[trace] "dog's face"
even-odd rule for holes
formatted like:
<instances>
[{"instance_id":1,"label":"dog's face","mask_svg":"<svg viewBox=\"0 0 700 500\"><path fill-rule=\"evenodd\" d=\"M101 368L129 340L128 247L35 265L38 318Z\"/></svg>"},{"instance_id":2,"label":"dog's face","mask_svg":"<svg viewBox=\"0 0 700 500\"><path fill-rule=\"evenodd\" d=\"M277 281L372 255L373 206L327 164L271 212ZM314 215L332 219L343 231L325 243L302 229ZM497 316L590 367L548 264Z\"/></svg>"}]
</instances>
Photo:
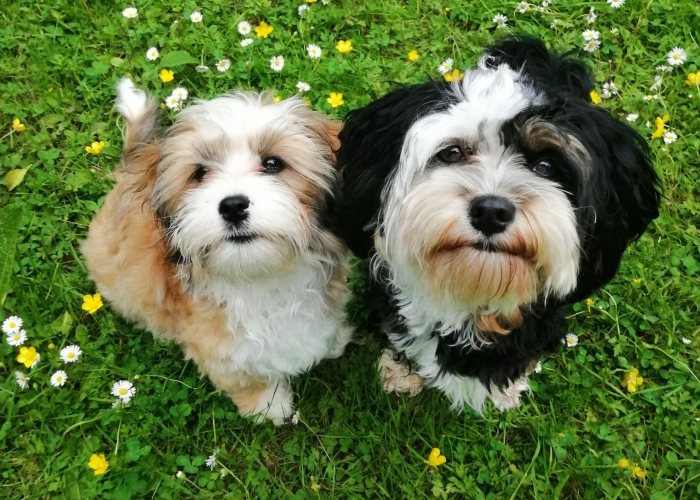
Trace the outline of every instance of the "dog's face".
<instances>
[{"instance_id":1,"label":"dog's face","mask_svg":"<svg viewBox=\"0 0 700 500\"><path fill-rule=\"evenodd\" d=\"M181 112L162 143L161 156L154 192L154 204L157 214L166 221L170 244L183 260L209 273L235 281L253 280L284 271L311 245L335 177L331 147L333 124L305 107L300 99L294 98L274 104L270 98L253 94L238 93L206 101L200 101Z\"/></svg>"},{"instance_id":2,"label":"dog's face","mask_svg":"<svg viewBox=\"0 0 700 500\"><path fill-rule=\"evenodd\" d=\"M366 234L372 238L377 252L404 284L427 292L441 306L496 311L507 315L542 295L574 300L585 296L612 278L625 247L656 217L659 198L655 187L656 177L640 138L632 129L590 104L588 76L579 63L549 55L539 41L528 52L527 41L509 42L492 50L493 57L482 59L478 67L466 72L462 82L452 85L433 83L400 90L382 106L381 100L351 116L343 130L338 158L344 181L338 223L354 251L368 248ZM364 131L379 124L387 132L378 136L376 145ZM557 77L539 79L538 73L554 73ZM373 176L366 173L379 161L371 158L381 158ZM374 213L367 219L367 204L374 205ZM354 215L364 225L359 230Z\"/></svg>"}]
</instances>

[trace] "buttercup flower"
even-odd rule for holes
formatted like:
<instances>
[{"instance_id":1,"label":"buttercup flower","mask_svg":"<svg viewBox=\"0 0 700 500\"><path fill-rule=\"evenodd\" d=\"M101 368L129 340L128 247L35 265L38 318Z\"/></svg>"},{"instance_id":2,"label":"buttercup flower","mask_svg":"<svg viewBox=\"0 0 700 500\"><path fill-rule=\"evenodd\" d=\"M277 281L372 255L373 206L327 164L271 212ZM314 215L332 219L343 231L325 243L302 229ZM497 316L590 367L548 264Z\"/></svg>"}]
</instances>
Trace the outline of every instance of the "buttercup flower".
<instances>
[{"instance_id":1,"label":"buttercup flower","mask_svg":"<svg viewBox=\"0 0 700 500\"><path fill-rule=\"evenodd\" d=\"M316 3L317 0L305 0L305 2L310 4L312 3Z\"/></svg>"},{"instance_id":2,"label":"buttercup flower","mask_svg":"<svg viewBox=\"0 0 700 500\"><path fill-rule=\"evenodd\" d=\"M311 44L307 46L307 52L309 57L312 58L320 58L322 54L322 51L320 47L314 44Z\"/></svg>"},{"instance_id":3,"label":"buttercup flower","mask_svg":"<svg viewBox=\"0 0 700 500\"><path fill-rule=\"evenodd\" d=\"M692 73L688 74L687 79L685 83L690 86L695 85L700 85L700 71L696 72L698 73Z\"/></svg>"},{"instance_id":4,"label":"buttercup flower","mask_svg":"<svg viewBox=\"0 0 700 500\"><path fill-rule=\"evenodd\" d=\"M411 50L408 54L408 59L411 61L417 61L419 58L420 57L417 51L418 50Z\"/></svg>"},{"instance_id":5,"label":"buttercup flower","mask_svg":"<svg viewBox=\"0 0 700 500\"><path fill-rule=\"evenodd\" d=\"M635 122L638 118L639 115L637 114L632 113L627 115L626 120L629 122Z\"/></svg>"},{"instance_id":6,"label":"buttercup flower","mask_svg":"<svg viewBox=\"0 0 700 500\"><path fill-rule=\"evenodd\" d=\"M12 127L14 131L19 132L24 132L26 129L26 125L22 124L19 118L15 118L12 123Z\"/></svg>"},{"instance_id":7,"label":"buttercup flower","mask_svg":"<svg viewBox=\"0 0 700 500\"><path fill-rule=\"evenodd\" d=\"M186 100L188 96L188 91L184 88L180 87L176 87L172 92L171 95L175 97L179 100L182 101Z\"/></svg>"},{"instance_id":8,"label":"buttercup flower","mask_svg":"<svg viewBox=\"0 0 700 500\"><path fill-rule=\"evenodd\" d=\"M92 454L89 460L88 467L93 470L95 476L105 474L108 469L108 462L104 454Z\"/></svg>"},{"instance_id":9,"label":"buttercup flower","mask_svg":"<svg viewBox=\"0 0 700 500\"><path fill-rule=\"evenodd\" d=\"M136 394L136 388L129 381L124 380L114 383L111 394L121 399L125 403L129 402L131 398Z\"/></svg>"},{"instance_id":10,"label":"buttercup flower","mask_svg":"<svg viewBox=\"0 0 700 500\"><path fill-rule=\"evenodd\" d=\"M240 45L243 47L245 47L253 43L253 39L251 38L246 38L242 40L241 39Z\"/></svg>"},{"instance_id":11,"label":"buttercup flower","mask_svg":"<svg viewBox=\"0 0 700 500\"><path fill-rule=\"evenodd\" d=\"M2 331L7 334L15 333L19 331L23 325L23 321L20 317L16 316L11 316L6 318L2 325Z\"/></svg>"},{"instance_id":12,"label":"buttercup flower","mask_svg":"<svg viewBox=\"0 0 700 500\"><path fill-rule=\"evenodd\" d=\"M599 38L599 32L594 30L586 30L582 32L582 37L587 41L594 40L598 40Z\"/></svg>"},{"instance_id":13,"label":"buttercup flower","mask_svg":"<svg viewBox=\"0 0 700 500\"><path fill-rule=\"evenodd\" d=\"M265 21L261 21L261 23L255 28L256 36L259 38L266 38L274 31L274 27L270 25L268 25Z\"/></svg>"},{"instance_id":14,"label":"buttercup flower","mask_svg":"<svg viewBox=\"0 0 700 500\"><path fill-rule=\"evenodd\" d=\"M441 455L439 448L433 448L428 458L429 459L423 462L432 467L436 468L445 463L447 460L445 456Z\"/></svg>"},{"instance_id":15,"label":"buttercup flower","mask_svg":"<svg viewBox=\"0 0 700 500\"><path fill-rule=\"evenodd\" d=\"M666 124L670 118L667 114L662 117L657 117L655 120L655 124L656 128L655 132L651 136L652 139L663 137L665 133L666 129Z\"/></svg>"},{"instance_id":16,"label":"buttercup flower","mask_svg":"<svg viewBox=\"0 0 700 500\"><path fill-rule=\"evenodd\" d=\"M194 12L190 14L190 18L193 23L198 23L202 21L203 19L201 12L197 11Z\"/></svg>"},{"instance_id":17,"label":"buttercup flower","mask_svg":"<svg viewBox=\"0 0 700 500\"><path fill-rule=\"evenodd\" d=\"M229 59L223 59L217 62L217 69L219 72L223 72L227 71L230 67L231 63Z\"/></svg>"},{"instance_id":18,"label":"buttercup flower","mask_svg":"<svg viewBox=\"0 0 700 500\"><path fill-rule=\"evenodd\" d=\"M677 139L677 134L674 133L669 131L664 134L664 141L666 144L670 144L676 141Z\"/></svg>"},{"instance_id":19,"label":"buttercup flower","mask_svg":"<svg viewBox=\"0 0 700 500\"><path fill-rule=\"evenodd\" d=\"M438 66L438 70L442 76L452 71L453 59L449 58L444 61Z\"/></svg>"},{"instance_id":20,"label":"buttercup flower","mask_svg":"<svg viewBox=\"0 0 700 500\"><path fill-rule=\"evenodd\" d=\"M643 384L643 378L639 376L639 371L635 368L628 372L625 376L621 382L622 387L626 387L629 393L632 393L636 392L637 388Z\"/></svg>"},{"instance_id":21,"label":"buttercup flower","mask_svg":"<svg viewBox=\"0 0 700 500\"><path fill-rule=\"evenodd\" d=\"M181 102L178 98L173 95L172 95L167 98L166 97L165 103L167 107L176 111L178 111L179 110L181 106Z\"/></svg>"},{"instance_id":22,"label":"buttercup flower","mask_svg":"<svg viewBox=\"0 0 700 500\"><path fill-rule=\"evenodd\" d=\"M334 108L335 108L344 104L343 95L344 94L340 93L331 92L329 97L327 98L327 102Z\"/></svg>"},{"instance_id":23,"label":"buttercup flower","mask_svg":"<svg viewBox=\"0 0 700 500\"><path fill-rule=\"evenodd\" d=\"M132 19L137 17L138 13L137 14L137 9L133 7L128 7L130 8L126 8L121 12L124 17Z\"/></svg>"},{"instance_id":24,"label":"buttercup flower","mask_svg":"<svg viewBox=\"0 0 700 500\"><path fill-rule=\"evenodd\" d=\"M591 40L587 42L586 42L583 48L586 51L591 53L598 50L600 45L600 41L598 40Z\"/></svg>"},{"instance_id":25,"label":"buttercup flower","mask_svg":"<svg viewBox=\"0 0 700 500\"><path fill-rule=\"evenodd\" d=\"M93 314L103 306L103 303L101 299L101 294L97 293L93 295L84 295L83 300L82 309L86 311L91 314Z\"/></svg>"},{"instance_id":26,"label":"buttercup flower","mask_svg":"<svg viewBox=\"0 0 700 500\"><path fill-rule=\"evenodd\" d=\"M667 56L667 60L668 64L672 66L676 65L680 65L684 63L687 58L687 54L685 50L676 46L674 49L669 52Z\"/></svg>"},{"instance_id":27,"label":"buttercup flower","mask_svg":"<svg viewBox=\"0 0 700 500\"><path fill-rule=\"evenodd\" d=\"M460 73L458 69L454 69L451 73L448 73L444 75L444 77L445 81L449 82L456 81L461 81L464 75Z\"/></svg>"},{"instance_id":28,"label":"buttercup flower","mask_svg":"<svg viewBox=\"0 0 700 500\"><path fill-rule=\"evenodd\" d=\"M147 59L151 61L152 61L156 60L159 56L159 52L156 47L152 47L147 50L146 55Z\"/></svg>"},{"instance_id":29,"label":"buttercup flower","mask_svg":"<svg viewBox=\"0 0 700 500\"><path fill-rule=\"evenodd\" d=\"M575 347L578 343L578 336L572 333L568 333L565 338L565 343L567 347Z\"/></svg>"},{"instance_id":30,"label":"buttercup flower","mask_svg":"<svg viewBox=\"0 0 700 500\"><path fill-rule=\"evenodd\" d=\"M283 56L274 56L270 61L270 66L274 71L278 72L282 70L284 66L284 60Z\"/></svg>"},{"instance_id":31,"label":"buttercup flower","mask_svg":"<svg viewBox=\"0 0 700 500\"><path fill-rule=\"evenodd\" d=\"M595 104L599 104L601 101L600 96L597 92L593 91L591 91L590 94L591 101Z\"/></svg>"},{"instance_id":32,"label":"buttercup flower","mask_svg":"<svg viewBox=\"0 0 700 500\"><path fill-rule=\"evenodd\" d=\"M622 457L618 462L619 467L623 468L624 469L629 467L629 462L626 458Z\"/></svg>"},{"instance_id":33,"label":"buttercup flower","mask_svg":"<svg viewBox=\"0 0 700 500\"><path fill-rule=\"evenodd\" d=\"M19 371L15 371L15 375L17 383L21 389L25 389L27 386L30 379L30 378L26 376L23 372Z\"/></svg>"},{"instance_id":34,"label":"buttercup flower","mask_svg":"<svg viewBox=\"0 0 700 500\"><path fill-rule=\"evenodd\" d=\"M67 379L67 375L65 371L61 370L60 370L56 372L51 376L50 381L51 385L55 387L63 386L65 383Z\"/></svg>"},{"instance_id":35,"label":"buttercup flower","mask_svg":"<svg viewBox=\"0 0 700 500\"><path fill-rule=\"evenodd\" d=\"M507 24L507 18L505 15L501 14L497 14L493 17L492 21L497 25L497 29L505 28Z\"/></svg>"},{"instance_id":36,"label":"buttercup flower","mask_svg":"<svg viewBox=\"0 0 700 500\"><path fill-rule=\"evenodd\" d=\"M352 41L348 40L347 41L343 40L339 40L336 46L336 50L337 50L341 53L347 53L353 50L353 48Z\"/></svg>"},{"instance_id":37,"label":"buttercup flower","mask_svg":"<svg viewBox=\"0 0 700 500\"><path fill-rule=\"evenodd\" d=\"M635 463L631 470L633 476L639 479L644 479L646 476L647 472L643 469L642 469L636 464Z\"/></svg>"},{"instance_id":38,"label":"buttercup flower","mask_svg":"<svg viewBox=\"0 0 700 500\"><path fill-rule=\"evenodd\" d=\"M307 83L300 81L295 85L300 93L302 93L310 90L310 85Z\"/></svg>"},{"instance_id":39,"label":"buttercup flower","mask_svg":"<svg viewBox=\"0 0 700 500\"><path fill-rule=\"evenodd\" d=\"M20 363L24 364L26 368L31 368L40 360L40 356L34 347L21 347L20 352L16 359Z\"/></svg>"},{"instance_id":40,"label":"buttercup flower","mask_svg":"<svg viewBox=\"0 0 700 500\"><path fill-rule=\"evenodd\" d=\"M69 363L76 362L79 358L82 352L79 346L75 345L71 345L66 347L60 351L60 357L65 363Z\"/></svg>"},{"instance_id":41,"label":"buttercup flower","mask_svg":"<svg viewBox=\"0 0 700 500\"><path fill-rule=\"evenodd\" d=\"M172 70L162 69L159 73L159 77L163 83L167 83L173 80L174 78L174 73Z\"/></svg>"},{"instance_id":42,"label":"buttercup flower","mask_svg":"<svg viewBox=\"0 0 700 500\"><path fill-rule=\"evenodd\" d=\"M625 0L607 0L607 3L613 8L620 8L625 2Z\"/></svg>"},{"instance_id":43,"label":"buttercup flower","mask_svg":"<svg viewBox=\"0 0 700 500\"><path fill-rule=\"evenodd\" d=\"M309 6L306 4L301 4L298 8L298 12L299 16L302 16L304 11L307 10L309 10Z\"/></svg>"},{"instance_id":44,"label":"buttercup flower","mask_svg":"<svg viewBox=\"0 0 700 500\"><path fill-rule=\"evenodd\" d=\"M529 4L526 2L522 1L517 5L516 10L517 8L518 12L523 13L527 12L529 9Z\"/></svg>"},{"instance_id":45,"label":"buttercup flower","mask_svg":"<svg viewBox=\"0 0 700 500\"><path fill-rule=\"evenodd\" d=\"M238 28L238 32L243 35L247 35L251 32L252 28L250 24L246 21L241 21L243 22L239 22L237 28Z\"/></svg>"},{"instance_id":46,"label":"buttercup flower","mask_svg":"<svg viewBox=\"0 0 700 500\"><path fill-rule=\"evenodd\" d=\"M26 332L23 330L16 331L18 332L11 333L7 335L7 341L9 345L17 347L23 345L27 338Z\"/></svg>"},{"instance_id":47,"label":"buttercup flower","mask_svg":"<svg viewBox=\"0 0 700 500\"><path fill-rule=\"evenodd\" d=\"M85 151L92 154L97 155L101 153L104 147L104 141L93 141L90 146L85 146Z\"/></svg>"}]
</instances>

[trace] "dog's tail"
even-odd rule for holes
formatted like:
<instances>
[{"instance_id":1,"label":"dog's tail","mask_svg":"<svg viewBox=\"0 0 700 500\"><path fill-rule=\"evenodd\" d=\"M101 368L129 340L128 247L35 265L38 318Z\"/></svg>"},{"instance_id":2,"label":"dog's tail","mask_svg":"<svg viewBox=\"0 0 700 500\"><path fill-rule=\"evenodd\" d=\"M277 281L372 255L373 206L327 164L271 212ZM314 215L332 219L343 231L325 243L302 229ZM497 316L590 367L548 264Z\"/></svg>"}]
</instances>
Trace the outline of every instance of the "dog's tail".
<instances>
[{"instance_id":1,"label":"dog's tail","mask_svg":"<svg viewBox=\"0 0 700 500\"><path fill-rule=\"evenodd\" d=\"M116 110L125 118L126 128L123 149L123 157L125 166L138 155L140 149L154 140L158 134L159 128L159 119L160 111L157 101L151 98L142 90L135 87L131 79L122 77L117 86Z\"/></svg>"}]
</instances>

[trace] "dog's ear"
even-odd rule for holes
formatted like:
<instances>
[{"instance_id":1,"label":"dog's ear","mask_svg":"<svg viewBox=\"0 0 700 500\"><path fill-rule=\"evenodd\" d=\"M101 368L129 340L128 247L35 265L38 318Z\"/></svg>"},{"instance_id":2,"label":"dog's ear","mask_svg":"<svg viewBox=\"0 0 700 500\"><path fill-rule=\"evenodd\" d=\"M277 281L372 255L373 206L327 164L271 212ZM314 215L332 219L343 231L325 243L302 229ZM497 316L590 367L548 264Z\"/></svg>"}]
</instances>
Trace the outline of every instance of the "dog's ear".
<instances>
[{"instance_id":1,"label":"dog's ear","mask_svg":"<svg viewBox=\"0 0 700 500\"><path fill-rule=\"evenodd\" d=\"M570 94L590 102L590 93L593 88L593 81L585 65L581 62L570 57L569 54L557 55L549 52L543 42L538 38L528 35L515 35L496 42L486 49L484 61L487 67L494 68L504 63L516 71L520 71L538 86L558 95Z\"/></svg>"},{"instance_id":2,"label":"dog's ear","mask_svg":"<svg viewBox=\"0 0 700 500\"><path fill-rule=\"evenodd\" d=\"M420 85L398 89L362 108L351 112L346 116L343 127L339 135L340 147L337 152L337 164L340 180L337 191L334 218L334 226L349 247L358 257L367 258L374 245L373 238L381 206L381 194L386 182L399 161L404 139L411 125L425 113L442 111L449 102L449 86L444 82L430 82Z\"/></svg>"},{"instance_id":3,"label":"dog's ear","mask_svg":"<svg viewBox=\"0 0 700 500\"><path fill-rule=\"evenodd\" d=\"M657 217L660 200L659 179L649 158L648 146L644 139L631 127L615 119L605 110L586 104L586 110L576 116L578 130L574 133L585 146L591 158L591 170L579 196L578 216L582 245L582 251L577 286L567 301L574 302L585 298L612 280L619 266L623 254L628 245L640 237L652 220Z\"/></svg>"}]
</instances>

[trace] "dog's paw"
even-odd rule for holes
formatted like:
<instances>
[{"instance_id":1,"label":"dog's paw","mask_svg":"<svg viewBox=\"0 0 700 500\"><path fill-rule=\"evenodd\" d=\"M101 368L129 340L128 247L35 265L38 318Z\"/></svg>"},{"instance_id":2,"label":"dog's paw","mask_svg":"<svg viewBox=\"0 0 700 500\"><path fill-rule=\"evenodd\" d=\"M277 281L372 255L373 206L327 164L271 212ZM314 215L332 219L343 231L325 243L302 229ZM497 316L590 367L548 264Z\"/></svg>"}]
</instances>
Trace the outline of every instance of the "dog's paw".
<instances>
[{"instance_id":1,"label":"dog's paw","mask_svg":"<svg viewBox=\"0 0 700 500\"><path fill-rule=\"evenodd\" d=\"M416 395L422 390L425 380L417 374L411 371L407 364L401 362L393 351L387 349L382 355L379 362L379 369L380 379L386 392L408 393L412 396Z\"/></svg>"},{"instance_id":2,"label":"dog's paw","mask_svg":"<svg viewBox=\"0 0 700 500\"><path fill-rule=\"evenodd\" d=\"M260 394L259 402L256 407L250 414L258 424L264 423L266 420L270 420L275 426L281 426L294 414L293 403L293 397L286 383L280 382L280 383L271 385Z\"/></svg>"},{"instance_id":3,"label":"dog's paw","mask_svg":"<svg viewBox=\"0 0 700 500\"><path fill-rule=\"evenodd\" d=\"M496 387L493 387L489 396L494 405L501 413L511 409L519 407L520 401L520 394L525 391L529 391L529 385L527 377L521 377L515 381L509 386L502 390Z\"/></svg>"}]
</instances>

